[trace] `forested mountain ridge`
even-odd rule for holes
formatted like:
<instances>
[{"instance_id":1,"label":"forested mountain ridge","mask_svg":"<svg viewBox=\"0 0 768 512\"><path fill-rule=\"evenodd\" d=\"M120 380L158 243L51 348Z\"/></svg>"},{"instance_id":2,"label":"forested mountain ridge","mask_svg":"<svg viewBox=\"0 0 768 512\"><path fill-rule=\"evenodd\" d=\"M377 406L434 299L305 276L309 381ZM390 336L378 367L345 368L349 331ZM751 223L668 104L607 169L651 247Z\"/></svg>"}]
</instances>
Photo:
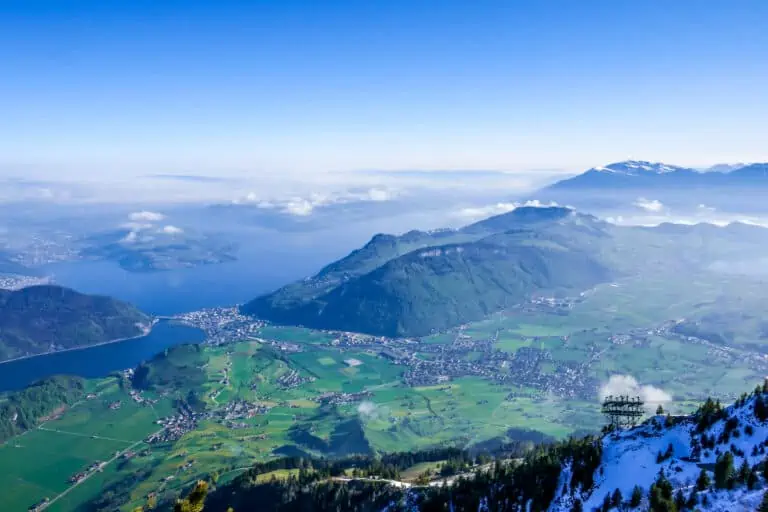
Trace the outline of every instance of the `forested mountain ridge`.
<instances>
[{"instance_id":1,"label":"forested mountain ridge","mask_svg":"<svg viewBox=\"0 0 768 512\"><path fill-rule=\"evenodd\" d=\"M492 511L653 511L677 512L699 510L723 511L768 509L768 459L766 452L768 428L768 383L726 408L709 398L692 416L669 416L660 409L640 426L624 430L608 430L600 437L588 437L539 446L521 457L489 459L485 456L458 451L439 451L389 455L378 458L361 457L336 461L289 458L258 464L232 481L215 488L202 481L176 507L176 511L195 505L209 512L261 509L280 511L302 510L310 512L325 510L365 512L370 511L407 512L452 510L457 512ZM429 485L430 478L414 484L400 481L400 470L416 463L445 459L445 475L433 474L430 479L442 485ZM263 477L286 469L289 475L281 479Z\"/></svg>"},{"instance_id":2,"label":"forested mountain ridge","mask_svg":"<svg viewBox=\"0 0 768 512\"><path fill-rule=\"evenodd\" d=\"M533 296L576 295L598 284L608 282L626 275L662 270L687 272L703 269L722 258L742 257L757 249L768 247L768 229L734 224L728 227L663 225L655 228L617 226L567 208L553 207L522 207L459 229L430 232L410 232L401 236L377 235L367 245L323 269L316 275L257 298L242 307L242 311L276 323L324 329L352 331L391 336L421 336L483 318L487 315L521 303Z\"/></svg>"},{"instance_id":3,"label":"forested mountain ridge","mask_svg":"<svg viewBox=\"0 0 768 512\"><path fill-rule=\"evenodd\" d=\"M151 326L152 319L131 305L108 297L82 294L70 289L51 285L29 287L14 291L0 290L0 360L39 354L47 352L84 346L140 335Z\"/></svg>"}]
</instances>

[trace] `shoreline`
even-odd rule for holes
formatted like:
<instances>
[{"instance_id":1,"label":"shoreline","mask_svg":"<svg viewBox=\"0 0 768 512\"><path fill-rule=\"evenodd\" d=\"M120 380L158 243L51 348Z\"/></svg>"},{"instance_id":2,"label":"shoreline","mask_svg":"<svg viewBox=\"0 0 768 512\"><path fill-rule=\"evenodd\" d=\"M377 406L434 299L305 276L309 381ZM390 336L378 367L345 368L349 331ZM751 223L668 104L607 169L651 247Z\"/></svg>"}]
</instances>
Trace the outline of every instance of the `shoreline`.
<instances>
[{"instance_id":1,"label":"shoreline","mask_svg":"<svg viewBox=\"0 0 768 512\"><path fill-rule=\"evenodd\" d=\"M153 318L152 322L148 327L144 327L143 332L139 335L115 339L88 345L77 346L65 349L18 357L11 359L0 361L0 366L7 363L44 356L48 356L60 353L82 350L127 341L144 337L149 335L153 329L162 319Z\"/></svg>"}]
</instances>

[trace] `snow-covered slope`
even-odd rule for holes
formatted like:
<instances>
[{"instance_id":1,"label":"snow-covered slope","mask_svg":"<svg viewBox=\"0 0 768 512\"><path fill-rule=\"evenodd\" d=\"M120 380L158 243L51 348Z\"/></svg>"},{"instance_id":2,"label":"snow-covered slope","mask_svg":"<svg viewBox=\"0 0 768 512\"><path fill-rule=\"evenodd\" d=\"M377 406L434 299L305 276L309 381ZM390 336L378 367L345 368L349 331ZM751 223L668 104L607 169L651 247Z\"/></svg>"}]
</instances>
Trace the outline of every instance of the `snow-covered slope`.
<instances>
[{"instance_id":1,"label":"snow-covered slope","mask_svg":"<svg viewBox=\"0 0 768 512\"><path fill-rule=\"evenodd\" d=\"M599 172L625 175L630 176L638 176L644 174L664 174L681 171L693 171L693 169L689 169L677 166L665 164L660 162L654 162L630 160L610 164L604 167L596 167L586 172L594 171Z\"/></svg>"},{"instance_id":2,"label":"snow-covered slope","mask_svg":"<svg viewBox=\"0 0 768 512\"><path fill-rule=\"evenodd\" d=\"M671 165L665 163L634 160L627 160L589 169L581 174L555 183L539 191L537 198L541 200L559 200L556 196L551 197L546 193L562 191L609 190L661 190L696 187L703 188L730 186L744 187L749 186L768 186L768 164L761 163L729 167L718 166L705 172L696 169Z\"/></svg>"},{"instance_id":3,"label":"snow-covered slope","mask_svg":"<svg viewBox=\"0 0 768 512\"><path fill-rule=\"evenodd\" d=\"M764 478L751 490L744 484L738 483L731 489L715 489L713 471L719 455L729 452L734 456L734 466L737 471L746 459L751 468L760 465L766 458L766 447L768 443L768 423L759 419L755 413L755 404L758 399L768 403L768 393L752 394L745 400L724 409L712 417L717 419L710 425L701 420L701 415L678 417L655 416L637 428L607 434L603 439L602 462L595 474L595 485L590 489L569 489L570 471L567 464L561 472L559 490L550 508L552 512L573 510L574 500L582 501L585 512L601 507L606 496L619 489L625 501L629 499L636 485L643 490L643 503L633 510L648 510L648 491L662 470L676 492L681 489L687 499L696 488L696 482L702 470L706 470L713 484L709 488L697 492L698 499L697 510L729 511L757 511L766 489Z\"/></svg>"}]
</instances>

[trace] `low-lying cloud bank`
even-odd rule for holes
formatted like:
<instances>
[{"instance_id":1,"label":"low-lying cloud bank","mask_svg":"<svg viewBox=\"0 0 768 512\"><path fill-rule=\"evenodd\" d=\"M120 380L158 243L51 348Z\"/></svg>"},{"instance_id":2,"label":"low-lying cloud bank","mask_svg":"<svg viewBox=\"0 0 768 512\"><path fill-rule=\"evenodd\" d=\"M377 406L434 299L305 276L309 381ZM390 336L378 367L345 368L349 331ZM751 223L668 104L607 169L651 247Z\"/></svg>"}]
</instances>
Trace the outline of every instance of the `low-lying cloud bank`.
<instances>
[{"instance_id":1,"label":"low-lying cloud bank","mask_svg":"<svg viewBox=\"0 0 768 512\"><path fill-rule=\"evenodd\" d=\"M356 190L348 190L322 193L314 192L304 197L298 196L281 199L261 199L257 193L251 192L241 198L234 200L233 204L250 205L258 208L275 210L286 214L298 216L307 216L313 213L315 209L326 206L364 202L382 202L394 200L402 194L394 189L373 187L368 189Z\"/></svg>"},{"instance_id":2,"label":"low-lying cloud bank","mask_svg":"<svg viewBox=\"0 0 768 512\"><path fill-rule=\"evenodd\" d=\"M120 241L125 244L133 244L139 242L145 242L153 240L156 235L162 235L171 236L184 234L184 230L180 227L168 224L166 225L158 225L158 223L167 217L163 214L158 212L146 211L139 211L128 214L129 221L122 224L120 227L129 231Z\"/></svg>"},{"instance_id":3,"label":"low-lying cloud bank","mask_svg":"<svg viewBox=\"0 0 768 512\"><path fill-rule=\"evenodd\" d=\"M480 220L485 218L510 212L520 207L553 207L560 206L557 202L550 202L546 203L538 200L529 200L524 202L500 202L484 206L463 208L455 213L454 217L470 222Z\"/></svg>"},{"instance_id":4,"label":"low-lying cloud bank","mask_svg":"<svg viewBox=\"0 0 768 512\"><path fill-rule=\"evenodd\" d=\"M134 212L129 215L129 219L134 222L156 222L164 219L166 217L162 214L157 212L147 211L137 211L139 212Z\"/></svg>"},{"instance_id":5,"label":"low-lying cloud bank","mask_svg":"<svg viewBox=\"0 0 768 512\"><path fill-rule=\"evenodd\" d=\"M671 208L657 200L639 198L632 205L645 210L645 214L634 214L630 212L618 214L604 214L603 220L613 224L629 226L640 226L653 227L665 223L685 225L710 224L715 226L724 227L734 223L738 223L763 227L768 227L768 218L760 216L733 212L721 211L706 204L699 204L694 208L683 209L679 208Z\"/></svg>"},{"instance_id":6,"label":"low-lying cloud bank","mask_svg":"<svg viewBox=\"0 0 768 512\"><path fill-rule=\"evenodd\" d=\"M660 212L664 210L664 205L658 200L651 200L640 197L633 204L639 208L649 212L653 212L655 213Z\"/></svg>"},{"instance_id":7,"label":"low-lying cloud bank","mask_svg":"<svg viewBox=\"0 0 768 512\"><path fill-rule=\"evenodd\" d=\"M645 407L649 412L653 412L660 405L666 404L672 401L672 396L662 389L651 385L641 385L632 375L627 375L615 374L610 377L608 381L601 386L599 393L599 397L601 401L610 396L621 396L640 397L645 403Z\"/></svg>"}]
</instances>

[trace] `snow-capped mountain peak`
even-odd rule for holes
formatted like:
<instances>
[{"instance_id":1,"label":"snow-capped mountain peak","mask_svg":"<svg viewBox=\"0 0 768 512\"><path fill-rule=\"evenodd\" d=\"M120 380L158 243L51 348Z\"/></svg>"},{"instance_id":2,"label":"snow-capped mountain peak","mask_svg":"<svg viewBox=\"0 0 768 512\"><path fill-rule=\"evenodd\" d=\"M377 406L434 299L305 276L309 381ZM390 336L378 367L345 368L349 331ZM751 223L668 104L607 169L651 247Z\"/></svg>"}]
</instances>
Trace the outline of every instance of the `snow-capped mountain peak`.
<instances>
[{"instance_id":1,"label":"snow-capped mountain peak","mask_svg":"<svg viewBox=\"0 0 768 512\"><path fill-rule=\"evenodd\" d=\"M689 169L677 166L670 165L659 162L655 162L632 160L612 163L602 167L597 167L590 170L605 173L620 174L630 176L638 176L644 174L665 174Z\"/></svg>"}]
</instances>

